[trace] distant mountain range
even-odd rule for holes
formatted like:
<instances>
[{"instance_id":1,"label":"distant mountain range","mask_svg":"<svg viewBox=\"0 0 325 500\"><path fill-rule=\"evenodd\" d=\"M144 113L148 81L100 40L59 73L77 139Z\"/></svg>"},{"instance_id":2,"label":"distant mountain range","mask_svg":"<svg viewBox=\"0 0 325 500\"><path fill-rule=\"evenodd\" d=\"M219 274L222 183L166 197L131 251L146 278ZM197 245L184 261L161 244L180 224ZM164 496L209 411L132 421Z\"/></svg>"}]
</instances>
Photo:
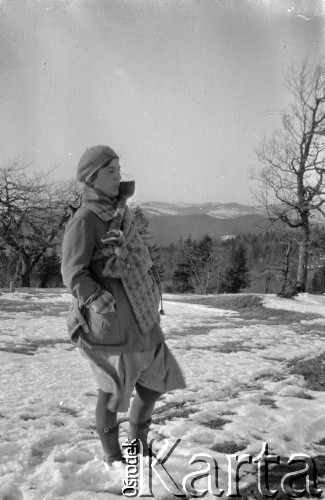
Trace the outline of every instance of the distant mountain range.
<instances>
[{"instance_id":1,"label":"distant mountain range","mask_svg":"<svg viewBox=\"0 0 325 500\"><path fill-rule=\"evenodd\" d=\"M166 245L172 242L178 242L180 238L185 239L190 233L193 238L198 238L207 232L211 236L227 238L243 233L256 233L266 228L269 224L264 213L258 211L253 207L236 203L228 203L224 204L218 203L192 204L174 204L159 202L150 202L141 204L142 211L149 217L151 234L159 245Z\"/></svg>"}]
</instances>

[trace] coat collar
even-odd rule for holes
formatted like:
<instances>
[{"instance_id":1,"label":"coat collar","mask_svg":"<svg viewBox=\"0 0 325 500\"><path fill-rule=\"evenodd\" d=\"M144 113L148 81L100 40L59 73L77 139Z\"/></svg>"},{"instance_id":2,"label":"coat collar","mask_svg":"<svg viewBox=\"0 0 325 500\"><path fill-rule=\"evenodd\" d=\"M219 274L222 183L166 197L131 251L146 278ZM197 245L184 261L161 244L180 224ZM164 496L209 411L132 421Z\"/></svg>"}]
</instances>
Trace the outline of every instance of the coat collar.
<instances>
[{"instance_id":1,"label":"coat collar","mask_svg":"<svg viewBox=\"0 0 325 500\"><path fill-rule=\"evenodd\" d=\"M116 210L117 198L110 198L100 191L94 187L89 185L85 185L83 194L82 195L82 206L87 208L93 212L97 214L100 219L106 222L111 220L118 215Z\"/></svg>"}]
</instances>

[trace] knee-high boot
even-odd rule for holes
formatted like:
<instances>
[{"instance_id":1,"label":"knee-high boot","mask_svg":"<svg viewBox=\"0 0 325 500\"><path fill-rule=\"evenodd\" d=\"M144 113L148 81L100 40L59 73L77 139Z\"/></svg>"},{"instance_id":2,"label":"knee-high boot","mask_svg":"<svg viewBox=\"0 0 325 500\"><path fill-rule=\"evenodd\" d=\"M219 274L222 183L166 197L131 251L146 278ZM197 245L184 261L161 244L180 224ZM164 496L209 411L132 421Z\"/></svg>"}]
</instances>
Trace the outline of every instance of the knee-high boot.
<instances>
[{"instance_id":1,"label":"knee-high boot","mask_svg":"<svg viewBox=\"0 0 325 500\"><path fill-rule=\"evenodd\" d=\"M116 461L123 461L123 456L119 444L118 438L119 428L118 424L114 427L108 427L98 432L100 438L104 453L103 460L106 464L111 465Z\"/></svg>"}]
</instances>

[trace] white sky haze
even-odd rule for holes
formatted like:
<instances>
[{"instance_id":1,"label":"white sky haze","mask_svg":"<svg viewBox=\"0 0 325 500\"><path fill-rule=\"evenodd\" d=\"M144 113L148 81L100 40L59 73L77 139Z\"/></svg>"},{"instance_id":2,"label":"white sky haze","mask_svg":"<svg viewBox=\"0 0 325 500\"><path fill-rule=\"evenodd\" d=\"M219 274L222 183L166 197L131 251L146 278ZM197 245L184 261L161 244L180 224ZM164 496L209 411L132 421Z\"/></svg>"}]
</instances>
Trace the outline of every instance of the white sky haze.
<instances>
[{"instance_id":1,"label":"white sky haze","mask_svg":"<svg viewBox=\"0 0 325 500\"><path fill-rule=\"evenodd\" d=\"M136 179L136 202L152 200L194 203L236 201L240 203L252 203L248 170L255 161L254 149L263 135L269 133L280 124L281 112L289 102L283 84L283 73L293 60L299 61L308 56L317 62L324 55L324 3L320 0L297 1L211 0L134 0L36 1L4 0L1 4L1 77L0 110L1 128L0 156L3 163L15 158L33 162L34 168L49 169L57 165L57 178L72 178L81 155L87 147L97 144L108 144L119 153L126 177Z\"/></svg>"}]
</instances>

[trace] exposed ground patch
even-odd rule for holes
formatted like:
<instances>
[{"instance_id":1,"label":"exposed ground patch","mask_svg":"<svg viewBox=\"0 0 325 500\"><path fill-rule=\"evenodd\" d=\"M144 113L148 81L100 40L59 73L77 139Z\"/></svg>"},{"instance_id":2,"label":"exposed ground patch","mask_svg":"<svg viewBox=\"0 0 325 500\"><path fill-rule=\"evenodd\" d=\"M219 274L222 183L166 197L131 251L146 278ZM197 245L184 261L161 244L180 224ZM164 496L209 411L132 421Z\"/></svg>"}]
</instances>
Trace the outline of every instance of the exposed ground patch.
<instances>
[{"instance_id":1,"label":"exposed ground patch","mask_svg":"<svg viewBox=\"0 0 325 500\"><path fill-rule=\"evenodd\" d=\"M189 335L193 335L197 336L201 335L205 335L213 328L217 328L218 326L218 320L216 317L216 321L207 322L202 325L198 326L187 326L189 327L183 326L182 328L173 330L173 332L169 334L168 331L165 335L166 338L170 338L175 337L175 335L179 336L180 337L185 337ZM229 326L232 328L236 328L237 327L233 325ZM220 322L222 321L224 324L224 319L220 318ZM224 326L221 327L224 328Z\"/></svg>"},{"instance_id":2,"label":"exposed ground patch","mask_svg":"<svg viewBox=\"0 0 325 500\"><path fill-rule=\"evenodd\" d=\"M270 398L266 397L262 398L261 398L259 402L259 405L264 406L268 406L275 409L277 408L276 401Z\"/></svg>"},{"instance_id":3,"label":"exposed ground patch","mask_svg":"<svg viewBox=\"0 0 325 500\"><path fill-rule=\"evenodd\" d=\"M203 297L181 296L173 296L172 301L196 304L201 304L213 308L217 308L236 311L240 313L240 317L247 321L263 322L270 325L274 324L276 325L280 324L294 326L301 329L305 334L305 324L301 327L300 321L308 322L320 318L325 319L322 315L302 313L294 311L288 311L284 309L273 309L264 307L262 298L254 295L238 295L219 295ZM319 329L314 325L310 325L314 331L321 331L321 326ZM223 322L227 317L223 316ZM232 321L230 316L229 321Z\"/></svg>"},{"instance_id":4,"label":"exposed ground patch","mask_svg":"<svg viewBox=\"0 0 325 500\"><path fill-rule=\"evenodd\" d=\"M205 305L209 307L225 309L237 310L241 310L250 307L255 306L262 305L262 300L260 297L252 295L228 295L200 296L194 297L190 295L183 294L178 296L173 295L173 296L170 300L167 296L165 300L169 301L168 300L188 303Z\"/></svg>"},{"instance_id":5,"label":"exposed ground patch","mask_svg":"<svg viewBox=\"0 0 325 500\"><path fill-rule=\"evenodd\" d=\"M162 424L171 419L176 418L186 418L190 415L196 413L199 409L194 409L191 405L192 401L184 401L177 403L173 402L164 404L158 408L156 408L153 417L153 423L158 424Z\"/></svg>"},{"instance_id":6,"label":"exposed ground patch","mask_svg":"<svg viewBox=\"0 0 325 500\"><path fill-rule=\"evenodd\" d=\"M280 457L280 464L277 465L269 464L268 469L268 475L266 478L265 469L262 465L260 482L258 482L257 472L254 470L257 465L244 466L246 471L253 471L254 481L248 486L241 486L241 481L244 485L245 473L240 474L239 487L240 498L243 500L260 500L267 497L272 498L270 490L279 492L272 496L278 500L287 500L290 498L320 498L317 494L316 488L323 489L322 485L317 479L315 488L313 477L313 471L312 462L309 463L310 469L310 473L309 477L310 483L310 490L311 494L299 494L299 489L302 490L306 487L306 476L302 474L302 477L296 477L292 484L289 484L289 477L284 484L285 493L281 487L281 481L286 474L300 471L305 467L306 462L302 462L295 464L288 464L288 459L285 457ZM317 478L324 476L325 468L325 456L319 456L314 458L316 467ZM258 488L259 483L265 496L262 496ZM267 484L269 492L265 489Z\"/></svg>"},{"instance_id":7,"label":"exposed ground patch","mask_svg":"<svg viewBox=\"0 0 325 500\"><path fill-rule=\"evenodd\" d=\"M224 425L231 422L231 421L226 419L220 418L216 418L200 422L200 424L210 428L211 429L222 429Z\"/></svg>"},{"instance_id":8,"label":"exposed ground patch","mask_svg":"<svg viewBox=\"0 0 325 500\"><path fill-rule=\"evenodd\" d=\"M59 408L61 412L65 413L73 417L78 417L78 412L70 407L60 406Z\"/></svg>"},{"instance_id":9,"label":"exposed ground patch","mask_svg":"<svg viewBox=\"0 0 325 500\"><path fill-rule=\"evenodd\" d=\"M325 391L325 351L319 355L313 358L305 359L298 359L291 361L288 365L291 369L291 373L297 374L303 376L307 384L308 389L319 391Z\"/></svg>"},{"instance_id":10,"label":"exposed ground patch","mask_svg":"<svg viewBox=\"0 0 325 500\"><path fill-rule=\"evenodd\" d=\"M38 350L43 347L53 347L59 344L70 344L70 340L64 339L45 339L41 340L35 341L26 340L26 344L21 342L18 344L9 343L4 347L0 347L0 351L4 352L8 352L12 353L30 355L35 355Z\"/></svg>"},{"instance_id":11,"label":"exposed ground patch","mask_svg":"<svg viewBox=\"0 0 325 500\"><path fill-rule=\"evenodd\" d=\"M7 299L1 299L1 317L8 320L8 315L2 317L2 313L27 313L35 317L52 316L60 316L64 313L68 313L69 308L69 304L53 302L45 302L38 303L30 300L28 301L13 300Z\"/></svg>"},{"instance_id":12,"label":"exposed ground patch","mask_svg":"<svg viewBox=\"0 0 325 500\"><path fill-rule=\"evenodd\" d=\"M238 453L245 449L247 447L247 443L243 444L239 444L235 442L229 441L225 441L227 442L220 443L216 443L211 446L210 449L219 453L230 454Z\"/></svg>"}]
</instances>

